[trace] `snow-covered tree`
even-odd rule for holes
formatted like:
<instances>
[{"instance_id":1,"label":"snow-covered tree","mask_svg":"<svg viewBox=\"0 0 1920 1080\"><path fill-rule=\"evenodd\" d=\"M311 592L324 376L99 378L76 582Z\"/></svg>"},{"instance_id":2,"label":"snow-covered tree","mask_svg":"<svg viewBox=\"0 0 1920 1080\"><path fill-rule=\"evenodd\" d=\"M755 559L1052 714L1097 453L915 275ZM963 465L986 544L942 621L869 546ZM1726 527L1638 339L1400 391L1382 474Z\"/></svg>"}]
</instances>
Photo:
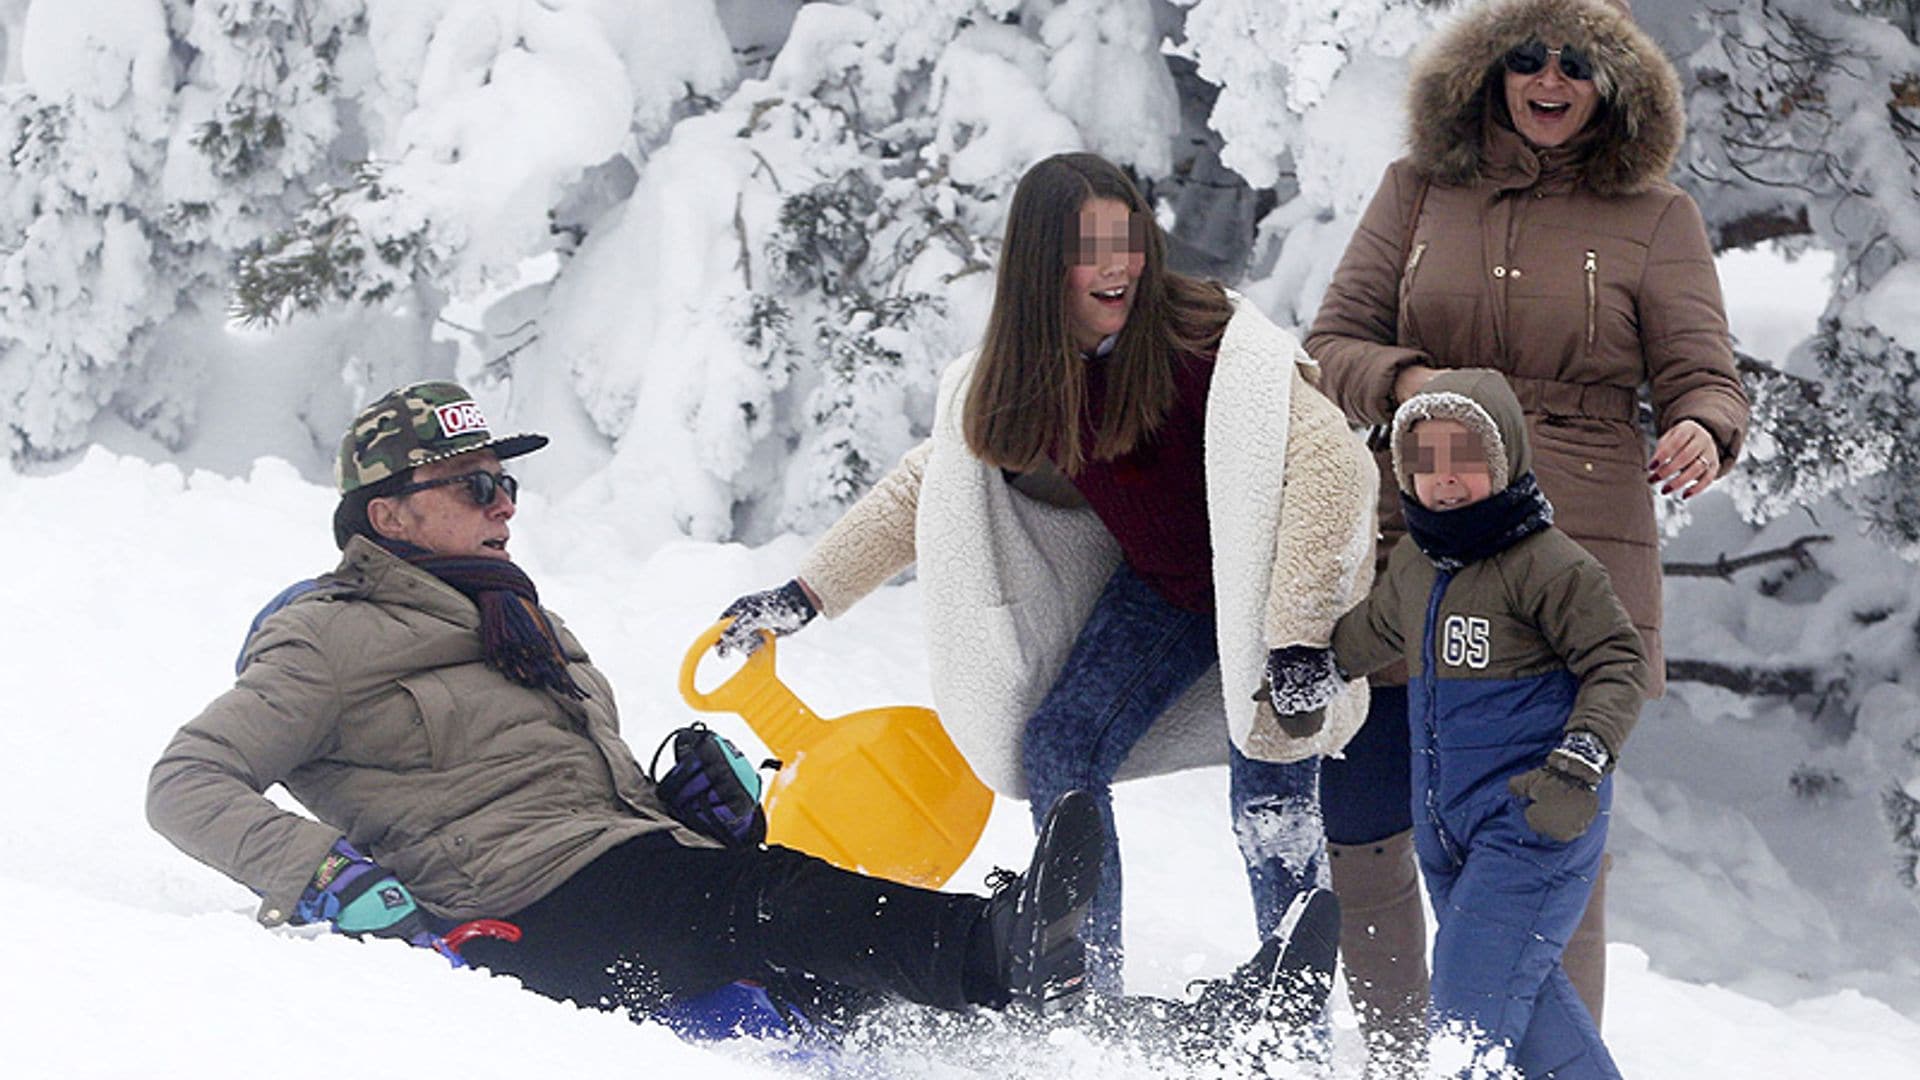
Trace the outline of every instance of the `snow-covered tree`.
<instances>
[{"instance_id":1,"label":"snow-covered tree","mask_svg":"<svg viewBox=\"0 0 1920 1080\"><path fill-rule=\"evenodd\" d=\"M1920 430L1920 323L1911 314L1920 274L1910 259L1920 251L1920 48L1915 47L1917 5L1889 0L1720 0L1701 6L1697 18L1708 33L1684 63L1691 83L1688 180L1724 243L1741 244L1777 235L1825 246L1839 256L1836 290L1818 332L1777 371L1755 370L1756 435L1735 489L1746 513L1761 521L1837 490L1883 539L1908 559L1920 560L1920 447L1911 436Z\"/></svg>"},{"instance_id":2,"label":"snow-covered tree","mask_svg":"<svg viewBox=\"0 0 1920 1080\"><path fill-rule=\"evenodd\" d=\"M192 421L194 357L184 352L155 355L156 332L168 321L222 310L230 255L301 197L301 180L323 163L338 132L338 67L351 62L361 35L359 3L164 4L148 0L116 0L90 5L32 4L9 30L9 70L17 35L19 81L0 88L0 119L7 133L11 166L0 199L0 418L10 457L57 456L85 442L95 413L107 406L165 443L177 443Z\"/></svg>"},{"instance_id":3,"label":"snow-covered tree","mask_svg":"<svg viewBox=\"0 0 1920 1080\"><path fill-rule=\"evenodd\" d=\"M621 486L663 488L679 527L696 536L750 538L822 527L929 430L936 375L983 327L1005 200L1022 171L1048 153L1091 146L1146 173L1167 169L1179 116L1172 80L1157 53L1157 25L1148 0L941 0L802 5L764 76L743 82L709 114L686 118L648 163L637 187L554 287L545 349L571 366L578 395L597 428L618 445L612 472Z\"/></svg>"},{"instance_id":4,"label":"snow-covered tree","mask_svg":"<svg viewBox=\"0 0 1920 1080\"><path fill-rule=\"evenodd\" d=\"M1185 11L1176 51L1194 60L1198 76L1219 89L1206 121L1221 137L1220 161L1253 188L1272 191L1275 205L1246 240L1252 257L1244 290L1275 317L1302 327L1310 322L1350 233L1387 164L1404 151L1403 94L1410 51L1432 33L1442 14L1434 0L1375 0L1371 3L1330 5L1264 3L1259 0L1166 0Z\"/></svg>"},{"instance_id":5,"label":"snow-covered tree","mask_svg":"<svg viewBox=\"0 0 1920 1080\"><path fill-rule=\"evenodd\" d=\"M1904 0L1715 0L1695 9L1681 68L1689 84L1690 138L1682 182L1698 197L1720 244L1730 246L1773 240L1792 249L1818 245L1837 255L1833 292L1816 332L1777 364L1744 361L1755 419L1742 467L1728 485L1741 512L1755 523L1840 500L1872 535L1909 562L1920 561L1920 325L1913 315L1920 282L1920 53L1920 6ZM1801 702L1815 724L1808 762L1796 774L1795 791L1810 797L1853 791L1879 798L1899 869L1908 887L1920 892L1920 735L1915 734L1910 683L1920 652L1920 629L1898 572L1881 569L1844 582L1820 571L1813 556L1798 571L1775 579L1773 596L1818 596L1821 656L1798 670L1807 685L1776 687ZM1750 670L1770 679L1792 671L1779 657L1759 657Z\"/></svg>"},{"instance_id":6,"label":"snow-covered tree","mask_svg":"<svg viewBox=\"0 0 1920 1080\"><path fill-rule=\"evenodd\" d=\"M230 302L254 321L331 308L348 299L375 306L373 325L392 318L431 327L448 301L471 301L516 280L524 261L576 242L613 187L681 115L734 80L736 65L710 0L440 0L403 4L340 0L118 0L80 5L35 0L8 29L9 71L17 42L21 80L0 90L13 167L0 189L0 418L12 457L54 457L80 444L103 407L170 445L187 437L203 355L224 349L219 318ZM324 360L351 384L453 372L423 333L402 354L371 357L345 328ZM315 432L336 428L351 400L310 417Z\"/></svg>"},{"instance_id":7,"label":"snow-covered tree","mask_svg":"<svg viewBox=\"0 0 1920 1080\"><path fill-rule=\"evenodd\" d=\"M338 326L307 346L335 348L311 367L337 373L330 405L297 408L320 446L350 400L396 378L448 373L472 381L508 423L536 424L565 434L560 489L613 461L615 485L670 486L677 524L697 536L727 536L816 527L856 496L927 429L935 374L981 323L1004 198L1025 167L1047 153L1088 146L1135 168L1146 183L1170 170L1180 102L1160 50L1161 13L1151 0L865 0L841 4L717 4L712 0L436 0L402 5L350 0L116 0L78 16L45 0L26 7L20 54L30 75L50 57L111 56L141 80L66 60L9 91L17 173L5 188L16 234L0 297L10 317L0 371L14 456L55 456L79 444L108 402L137 426L176 445L193 430L194 370L225 305L271 338L289 318L346 320L359 310L421 328L388 359ZM104 304L113 280L139 286Z\"/></svg>"}]
</instances>

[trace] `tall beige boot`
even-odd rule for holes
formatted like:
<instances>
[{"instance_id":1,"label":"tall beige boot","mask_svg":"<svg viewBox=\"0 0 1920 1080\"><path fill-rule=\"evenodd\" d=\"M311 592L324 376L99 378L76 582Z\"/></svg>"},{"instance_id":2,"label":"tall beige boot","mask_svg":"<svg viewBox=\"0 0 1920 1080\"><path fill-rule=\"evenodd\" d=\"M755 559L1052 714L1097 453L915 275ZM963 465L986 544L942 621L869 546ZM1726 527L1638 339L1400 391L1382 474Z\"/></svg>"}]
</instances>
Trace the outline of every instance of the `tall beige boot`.
<instances>
[{"instance_id":1,"label":"tall beige boot","mask_svg":"<svg viewBox=\"0 0 1920 1080\"><path fill-rule=\"evenodd\" d=\"M1603 853L1590 898L1582 918L1562 955L1562 965L1576 991L1589 1010L1597 1028L1601 1023L1605 992L1606 966L1605 887L1613 859L1610 853Z\"/></svg>"},{"instance_id":2,"label":"tall beige boot","mask_svg":"<svg viewBox=\"0 0 1920 1080\"><path fill-rule=\"evenodd\" d=\"M1340 949L1348 987L1369 1053L1368 1077L1414 1076L1424 1052L1428 979L1426 930L1411 835L1409 830L1372 844L1352 845L1328 844L1332 884L1343 908Z\"/></svg>"}]
</instances>

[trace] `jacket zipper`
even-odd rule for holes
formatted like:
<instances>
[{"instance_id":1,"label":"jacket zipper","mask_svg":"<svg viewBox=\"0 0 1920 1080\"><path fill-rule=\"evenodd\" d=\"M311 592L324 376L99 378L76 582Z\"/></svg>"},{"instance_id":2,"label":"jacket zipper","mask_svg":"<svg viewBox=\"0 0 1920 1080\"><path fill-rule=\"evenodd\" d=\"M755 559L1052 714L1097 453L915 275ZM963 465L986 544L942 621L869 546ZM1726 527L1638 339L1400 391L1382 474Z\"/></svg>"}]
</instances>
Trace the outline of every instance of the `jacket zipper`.
<instances>
[{"instance_id":1,"label":"jacket zipper","mask_svg":"<svg viewBox=\"0 0 1920 1080\"><path fill-rule=\"evenodd\" d=\"M1414 277L1422 257L1428 246L1428 241L1421 241L1413 246L1408 255L1400 281L1396 317L1397 327L1396 336L1400 344L1416 345L1419 340L1412 325L1412 310L1411 293Z\"/></svg>"},{"instance_id":2,"label":"jacket zipper","mask_svg":"<svg viewBox=\"0 0 1920 1080\"><path fill-rule=\"evenodd\" d=\"M1586 296L1586 344L1591 350L1595 338L1597 299L1597 253L1593 250L1586 250L1584 263Z\"/></svg>"},{"instance_id":3,"label":"jacket zipper","mask_svg":"<svg viewBox=\"0 0 1920 1080\"><path fill-rule=\"evenodd\" d=\"M1439 792L1442 786L1441 765L1438 750L1438 693L1437 654L1434 641L1442 600L1453 575L1453 571L1439 571L1430 590L1421 646L1423 671L1421 677L1426 694L1421 720L1427 737L1423 748L1428 764L1426 789L1423 793L1424 807L1437 840L1456 869L1463 864L1464 859L1458 843L1448 829L1441 811Z\"/></svg>"}]
</instances>

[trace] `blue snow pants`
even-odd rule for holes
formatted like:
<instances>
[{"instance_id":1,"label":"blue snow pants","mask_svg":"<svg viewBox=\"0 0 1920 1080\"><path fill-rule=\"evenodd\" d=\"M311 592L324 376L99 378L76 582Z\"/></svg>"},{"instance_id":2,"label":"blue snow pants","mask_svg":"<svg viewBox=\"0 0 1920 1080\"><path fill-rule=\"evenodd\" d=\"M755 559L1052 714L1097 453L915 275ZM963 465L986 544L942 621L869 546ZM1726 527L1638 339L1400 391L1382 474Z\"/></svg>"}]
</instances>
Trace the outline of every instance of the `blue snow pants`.
<instances>
[{"instance_id":1,"label":"blue snow pants","mask_svg":"<svg viewBox=\"0 0 1920 1080\"><path fill-rule=\"evenodd\" d=\"M1620 1076L1590 1015L1560 965L1561 954L1583 915L1604 850L1613 784L1610 777L1599 787L1600 813L1586 833L1565 844L1536 833L1525 823L1523 802L1507 790L1506 779L1539 765L1559 739L1578 684L1565 670L1525 680L1434 680L1430 653L1425 674L1409 687L1414 783L1414 844L1438 923L1432 966L1430 1024L1439 1038L1466 1036L1483 1060L1498 1047L1528 1080L1547 1078L1617 1080Z\"/></svg>"},{"instance_id":2,"label":"blue snow pants","mask_svg":"<svg viewBox=\"0 0 1920 1080\"><path fill-rule=\"evenodd\" d=\"M1102 873L1081 936L1086 945L1089 982L1097 993L1122 993L1121 865L1112 809L1111 784L1127 755L1164 712L1218 661L1213 616L1175 608L1122 562L1102 590L1055 683L1024 729L1023 766L1036 825L1052 801L1067 790L1081 788L1096 797L1107 828ZM1245 759L1235 748L1230 751L1230 806L1253 897L1260 935L1272 933L1296 893L1324 881L1324 843L1317 790L1318 759L1283 765Z\"/></svg>"}]
</instances>

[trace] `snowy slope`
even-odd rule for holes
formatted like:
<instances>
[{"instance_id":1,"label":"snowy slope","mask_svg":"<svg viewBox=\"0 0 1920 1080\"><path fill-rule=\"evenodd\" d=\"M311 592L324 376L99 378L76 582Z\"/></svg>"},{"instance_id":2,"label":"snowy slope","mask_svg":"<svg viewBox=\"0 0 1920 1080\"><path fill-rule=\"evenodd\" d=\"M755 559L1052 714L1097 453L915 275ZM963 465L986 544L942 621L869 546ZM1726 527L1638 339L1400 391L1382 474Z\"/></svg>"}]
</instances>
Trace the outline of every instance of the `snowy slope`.
<instances>
[{"instance_id":1,"label":"snowy slope","mask_svg":"<svg viewBox=\"0 0 1920 1080\"><path fill-rule=\"evenodd\" d=\"M143 823L145 773L171 732L225 686L241 630L258 604L288 581L332 564L325 526L332 496L269 458L238 480L93 451L59 476L25 478L0 470L0 560L10 567L0 628L0 677L8 691L0 765L0 1000L11 1077L656 1075L682 1066L741 1076L788 1069L765 1047L690 1048L660 1029L544 1001L503 980L447 971L436 958L392 943L360 944L307 931L264 932L251 922L251 894L177 853ZM621 689L629 742L642 756L688 715L673 681L685 645L735 593L781 579L803 546L791 538L760 549L666 542L582 492L560 507L529 491L516 525L515 552ZM1628 1075L1644 1078L1788 1076L1907 1077L1920 1062L1920 1022L1831 978L1803 979L1801 992L1759 997L1651 972L1637 914L1616 927L1607 1034ZM1177 994L1187 978L1225 972L1253 946L1250 911L1227 827L1223 774L1208 770L1124 787L1118 794L1129 876L1131 980L1137 990ZM811 628L782 648L782 674L826 715L868 704L926 701L916 585L886 589L843 620ZM1025 1048L989 1031L926 1052L882 1058L882 1071L899 1075L1160 1075L1180 1072L1177 1062L1140 1060L1068 1035ZM1690 946L1721 957L1731 980L1765 980L1778 952L1755 944L1794 933L1736 904ZM1651 784L1623 786L1621 813L1668 846L1713 840L1715 823L1684 807L1668 814ZM1001 802L978 854L955 884L977 883L990 863L1020 864L1028 841L1024 804ZM1652 880L1712 893L1714 870L1703 865L1691 879L1673 869ZM1792 909L1821 902L1784 874L1770 888ZM1343 1006L1335 1018L1343 1069L1352 1069L1353 1029ZM1619 856L1629 866L1655 847L1628 832ZM719 716L717 726L744 740L744 725Z\"/></svg>"}]
</instances>

